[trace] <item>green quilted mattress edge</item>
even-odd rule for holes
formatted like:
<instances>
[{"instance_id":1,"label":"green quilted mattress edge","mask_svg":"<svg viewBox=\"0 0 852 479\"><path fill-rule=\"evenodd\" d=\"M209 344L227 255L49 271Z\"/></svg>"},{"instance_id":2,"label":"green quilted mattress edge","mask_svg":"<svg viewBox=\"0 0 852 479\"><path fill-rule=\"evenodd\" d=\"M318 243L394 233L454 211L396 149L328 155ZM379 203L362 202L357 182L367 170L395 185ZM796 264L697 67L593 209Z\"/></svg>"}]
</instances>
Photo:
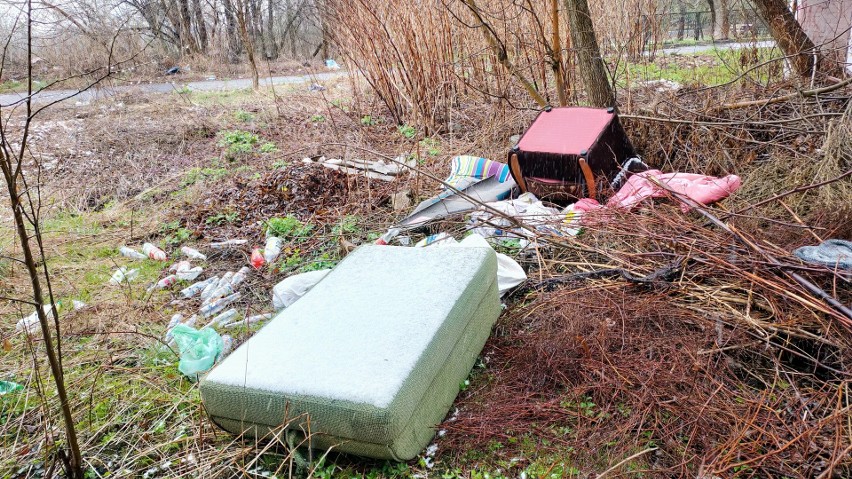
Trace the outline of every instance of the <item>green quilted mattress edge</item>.
<instances>
[{"instance_id":1,"label":"green quilted mattress edge","mask_svg":"<svg viewBox=\"0 0 852 479\"><path fill-rule=\"evenodd\" d=\"M332 449L341 452L379 459L408 460L417 456L428 444L436 432L434 427L444 419L459 391L459 385L466 379L490 334L492 326L500 314L501 308L495 280L486 291L470 321L441 367L414 408L413 413L387 442L372 442L361 438L357 431L346 436L325 433L312 417L311 424L316 426L311 438L311 447L323 450ZM222 416L208 409L212 421L227 431L252 437L263 437L284 423L283 415L280 423L273 424L244 421ZM289 417L296 417L312 405L303 403L299 407L295 406L296 400L279 407L283 410L292 411ZM271 392L262 392L268 402L287 401ZM237 389L233 393L246 393L240 388L220 386L219 388ZM350 404L350 406L361 406L361 412L366 412L361 404ZM304 421L298 421L299 426L304 427ZM298 424L295 420L292 427Z\"/></svg>"}]
</instances>

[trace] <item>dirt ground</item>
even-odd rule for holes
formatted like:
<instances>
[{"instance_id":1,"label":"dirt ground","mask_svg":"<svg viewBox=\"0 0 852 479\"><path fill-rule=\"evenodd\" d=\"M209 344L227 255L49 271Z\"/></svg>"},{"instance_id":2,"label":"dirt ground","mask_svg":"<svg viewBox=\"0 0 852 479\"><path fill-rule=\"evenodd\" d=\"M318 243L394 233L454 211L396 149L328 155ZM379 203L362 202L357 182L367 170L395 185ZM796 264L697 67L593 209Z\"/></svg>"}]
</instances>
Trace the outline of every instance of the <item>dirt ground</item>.
<instances>
[{"instance_id":1,"label":"dirt ground","mask_svg":"<svg viewBox=\"0 0 852 479\"><path fill-rule=\"evenodd\" d=\"M209 252L204 276L238 270L262 239L267 220L274 217L296 219L279 261L249 276L237 307L242 317L271 311L270 287L290 274L334 266L352 246L373 241L408 212L392 207L391 196L406 191L413 204L438 192L438 185L424 174L406 174L392 182L370 180L302 163L304 157L354 158L413 157L421 171L445 178L452 155L473 154L503 160L510 136L521 133L536 112L461 105L453 132L424 138L416 129L394 124L373 97L354 91L346 78L327 82L321 92L300 84L263 92L193 93L115 97L90 105L53 107L34 126L28 175L40 175L46 257L60 309L63 360L89 477L284 477L289 472L317 477L603 477L742 477L849 477L852 472L852 399L849 395L852 333L768 261L694 211L684 214L672 199L589 226L580 237L543 239L538 255L522 256L513 245L500 246L526 268L531 279L505 300L507 307L436 441L437 453L403 464L368 461L333 454L305 469L289 469L293 456L284 444L236 439L216 428L205 415L196 385L177 371L177 355L160 340L173 313L191 314L195 306L179 299L178 288L146 292L146 287L165 275L169 262L133 261L118 255L118 246L156 242L173 258L184 244ZM801 264L790 255L792 248L823 238L852 236L851 182L834 183L743 211L780 192L826 180L851 168L850 130L831 119L781 130L747 123L728 127L646 121L645 115L678 117L678 105L706 102L708 93L690 85L675 96L649 89L634 91L623 115L626 129L647 162L664 170L741 175L744 188L711 210L749 238L846 303L850 301L849 277ZM22 383L24 392L0 397L0 468L6 477L41 477L58 467L51 452L61 445L61 425L39 398L56 403L40 341L16 330L14 323L31 312L18 303L0 301L0 379ZM677 277L642 283L615 277L589 279L565 277L610 266L646 276L677 261ZM28 284L24 269L4 256L0 258L0 297L26 297ZM18 249L7 205L0 207L0 255L14 255ZM124 264L140 269L139 279L121 287L106 284L115 269ZM410 235L413 242L439 230L463 233L464 217ZM236 238L248 239L246 247L212 251L206 244ZM238 345L260 327L256 325L229 330ZM822 104L822 108L842 113L844 102Z\"/></svg>"}]
</instances>

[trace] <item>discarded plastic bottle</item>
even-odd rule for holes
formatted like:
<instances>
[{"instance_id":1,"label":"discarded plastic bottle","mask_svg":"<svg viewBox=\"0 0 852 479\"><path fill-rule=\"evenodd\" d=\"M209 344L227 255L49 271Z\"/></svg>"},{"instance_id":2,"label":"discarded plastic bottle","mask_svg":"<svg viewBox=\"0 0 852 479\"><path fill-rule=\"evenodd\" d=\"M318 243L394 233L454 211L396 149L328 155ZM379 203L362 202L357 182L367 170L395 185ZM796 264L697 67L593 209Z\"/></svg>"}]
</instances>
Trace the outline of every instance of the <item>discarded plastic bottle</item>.
<instances>
[{"instance_id":1,"label":"discarded plastic bottle","mask_svg":"<svg viewBox=\"0 0 852 479\"><path fill-rule=\"evenodd\" d=\"M400 233L400 229L396 228L390 228L386 233L376 240L374 244L379 245L388 245L392 239Z\"/></svg>"},{"instance_id":2,"label":"discarded plastic bottle","mask_svg":"<svg viewBox=\"0 0 852 479\"><path fill-rule=\"evenodd\" d=\"M149 293L157 289L163 289L171 286L177 283L178 279L176 275L172 274L172 275L167 276L148 288Z\"/></svg>"},{"instance_id":3,"label":"discarded plastic bottle","mask_svg":"<svg viewBox=\"0 0 852 479\"><path fill-rule=\"evenodd\" d=\"M201 293L200 297L202 301L206 301L210 296L217 288L220 280L217 275L215 278L215 280L205 286Z\"/></svg>"},{"instance_id":4,"label":"discarded plastic bottle","mask_svg":"<svg viewBox=\"0 0 852 479\"><path fill-rule=\"evenodd\" d=\"M273 263L278 257L280 255L283 242L280 238L273 236L269 236L266 240L265 246L263 250L263 257L266 263Z\"/></svg>"},{"instance_id":5,"label":"discarded plastic bottle","mask_svg":"<svg viewBox=\"0 0 852 479\"><path fill-rule=\"evenodd\" d=\"M178 313L173 315L170 320L167 326L167 330L164 339L167 343L171 342L172 337L173 337L172 333L172 329L183 320L183 314Z\"/></svg>"},{"instance_id":6,"label":"discarded plastic bottle","mask_svg":"<svg viewBox=\"0 0 852 479\"><path fill-rule=\"evenodd\" d=\"M146 255L126 246L122 246L118 249L121 255L132 259L146 259L147 257Z\"/></svg>"},{"instance_id":7,"label":"discarded plastic bottle","mask_svg":"<svg viewBox=\"0 0 852 479\"><path fill-rule=\"evenodd\" d=\"M214 327L221 326L228 323L237 316L238 313L237 310L232 308L214 317L209 323L206 327Z\"/></svg>"},{"instance_id":8,"label":"discarded plastic bottle","mask_svg":"<svg viewBox=\"0 0 852 479\"><path fill-rule=\"evenodd\" d=\"M250 260L250 264L256 269L260 269L266 261L265 262L264 256L260 248L255 248L252 252Z\"/></svg>"},{"instance_id":9,"label":"discarded plastic bottle","mask_svg":"<svg viewBox=\"0 0 852 479\"><path fill-rule=\"evenodd\" d=\"M218 277L213 277L206 280L195 283L180 291L180 294L185 298L190 298L202 292L204 289L206 287L212 283L218 283Z\"/></svg>"},{"instance_id":10,"label":"discarded plastic bottle","mask_svg":"<svg viewBox=\"0 0 852 479\"><path fill-rule=\"evenodd\" d=\"M198 312L202 317L206 318L215 314L221 311L229 304L241 298L241 294L237 292L219 299L201 307Z\"/></svg>"},{"instance_id":11,"label":"discarded plastic bottle","mask_svg":"<svg viewBox=\"0 0 852 479\"><path fill-rule=\"evenodd\" d=\"M234 342L233 338L229 335L222 335L223 346L222 351L218 354L217 360L220 360L230 353L233 347Z\"/></svg>"},{"instance_id":12,"label":"discarded plastic bottle","mask_svg":"<svg viewBox=\"0 0 852 479\"><path fill-rule=\"evenodd\" d=\"M234 293L233 287L228 283L218 288L211 293L209 297L205 299L204 303L201 305L203 306L217 300L218 299L229 295Z\"/></svg>"},{"instance_id":13,"label":"discarded plastic bottle","mask_svg":"<svg viewBox=\"0 0 852 479\"><path fill-rule=\"evenodd\" d=\"M205 261L208 257L197 250L186 246L182 246L180 250L183 254L189 258Z\"/></svg>"},{"instance_id":14,"label":"discarded plastic bottle","mask_svg":"<svg viewBox=\"0 0 852 479\"><path fill-rule=\"evenodd\" d=\"M169 267L169 272L173 273L190 269L193 267L190 262L186 260L182 260L175 263Z\"/></svg>"},{"instance_id":15,"label":"discarded plastic bottle","mask_svg":"<svg viewBox=\"0 0 852 479\"><path fill-rule=\"evenodd\" d=\"M193 315L187 320L183 323L184 325L192 327L193 326L196 324L198 317L197 315Z\"/></svg>"},{"instance_id":16,"label":"discarded plastic bottle","mask_svg":"<svg viewBox=\"0 0 852 479\"><path fill-rule=\"evenodd\" d=\"M231 286L235 288L245 280L250 270L247 266L243 266L233 275L230 281Z\"/></svg>"},{"instance_id":17,"label":"discarded plastic bottle","mask_svg":"<svg viewBox=\"0 0 852 479\"><path fill-rule=\"evenodd\" d=\"M234 239L228 240L222 242L218 242L210 243L208 247L215 249L225 249L233 247L245 245L249 241L244 239Z\"/></svg>"},{"instance_id":18,"label":"discarded plastic bottle","mask_svg":"<svg viewBox=\"0 0 852 479\"><path fill-rule=\"evenodd\" d=\"M127 267L121 266L114 272L109 281L110 284L119 284L131 281L137 277L139 273L139 269L128 269Z\"/></svg>"},{"instance_id":19,"label":"discarded plastic bottle","mask_svg":"<svg viewBox=\"0 0 852 479\"><path fill-rule=\"evenodd\" d=\"M141 251L151 259L159 261L163 261L167 260L167 254L162 250L156 246L151 243L144 243Z\"/></svg>"},{"instance_id":20,"label":"discarded plastic bottle","mask_svg":"<svg viewBox=\"0 0 852 479\"><path fill-rule=\"evenodd\" d=\"M223 327L229 329L237 327L241 325L251 325L272 318L274 315L274 313L264 313L262 314L254 315L247 318L243 320L223 325Z\"/></svg>"},{"instance_id":21,"label":"discarded plastic bottle","mask_svg":"<svg viewBox=\"0 0 852 479\"><path fill-rule=\"evenodd\" d=\"M222 277L219 281L216 289L220 288L226 285L226 284L230 284L234 275L234 273L230 271L227 271Z\"/></svg>"},{"instance_id":22,"label":"discarded plastic bottle","mask_svg":"<svg viewBox=\"0 0 852 479\"><path fill-rule=\"evenodd\" d=\"M199 266L191 268L184 270L179 271L175 274L180 280L187 281L191 281L196 279L203 272L203 268Z\"/></svg>"}]
</instances>

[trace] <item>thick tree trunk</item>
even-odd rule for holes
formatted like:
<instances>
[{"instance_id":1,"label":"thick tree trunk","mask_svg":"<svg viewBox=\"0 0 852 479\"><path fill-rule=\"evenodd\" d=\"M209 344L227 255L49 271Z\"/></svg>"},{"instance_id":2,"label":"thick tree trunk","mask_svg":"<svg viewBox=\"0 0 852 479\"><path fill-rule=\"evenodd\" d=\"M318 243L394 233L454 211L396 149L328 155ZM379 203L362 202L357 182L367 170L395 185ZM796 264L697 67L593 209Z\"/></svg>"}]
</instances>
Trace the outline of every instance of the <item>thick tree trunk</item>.
<instances>
[{"instance_id":1,"label":"thick tree trunk","mask_svg":"<svg viewBox=\"0 0 852 479\"><path fill-rule=\"evenodd\" d=\"M679 11L678 23L677 40L680 41L684 39L685 28L686 24L686 6L683 0L678 0L678 13Z\"/></svg>"},{"instance_id":2,"label":"thick tree trunk","mask_svg":"<svg viewBox=\"0 0 852 479\"><path fill-rule=\"evenodd\" d=\"M806 77L810 76L815 66L815 46L795 18L784 0L754 0L754 4L759 10L761 15L768 25L772 35L779 47L789 59L793 69L798 75Z\"/></svg>"},{"instance_id":3,"label":"thick tree trunk","mask_svg":"<svg viewBox=\"0 0 852 479\"><path fill-rule=\"evenodd\" d=\"M198 36L198 43L199 49L202 53L206 53L208 45L208 38L206 25L200 0L193 0L193 8Z\"/></svg>"},{"instance_id":4,"label":"thick tree trunk","mask_svg":"<svg viewBox=\"0 0 852 479\"><path fill-rule=\"evenodd\" d=\"M198 50L191 32L192 30L191 26L192 22L190 13L189 0L178 0L180 20L180 30L182 53L193 52L197 52Z\"/></svg>"},{"instance_id":5,"label":"thick tree trunk","mask_svg":"<svg viewBox=\"0 0 852 479\"><path fill-rule=\"evenodd\" d=\"M607 76L605 65L601 56L590 14L587 0L565 0L565 4L568 14L570 35L577 59L577 68L586 90L589 104L598 107L604 107L615 106L615 99L612 87Z\"/></svg>"},{"instance_id":6,"label":"thick tree trunk","mask_svg":"<svg viewBox=\"0 0 852 479\"><path fill-rule=\"evenodd\" d=\"M718 40L728 40L730 36L729 7L729 0L708 0L713 6L711 11L713 15L713 26L714 38Z\"/></svg>"},{"instance_id":7,"label":"thick tree trunk","mask_svg":"<svg viewBox=\"0 0 852 479\"><path fill-rule=\"evenodd\" d=\"M271 59L277 59L278 55L278 46L275 35L274 28L274 5L273 0L268 0L268 9L266 21L267 21L266 34L268 38L267 43L269 49L268 54Z\"/></svg>"},{"instance_id":8,"label":"thick tree trunk","mask_svg":"<svg viewBox=\"0 0 852 479\"><path fill-rule=\"evenodd\" d=\"M235 6L232 0L224 0L225 21L228 40L228 57L230 63L237 63L241 50L242 50L237 31L237 15Z\"/></svg>"}]
</instances>

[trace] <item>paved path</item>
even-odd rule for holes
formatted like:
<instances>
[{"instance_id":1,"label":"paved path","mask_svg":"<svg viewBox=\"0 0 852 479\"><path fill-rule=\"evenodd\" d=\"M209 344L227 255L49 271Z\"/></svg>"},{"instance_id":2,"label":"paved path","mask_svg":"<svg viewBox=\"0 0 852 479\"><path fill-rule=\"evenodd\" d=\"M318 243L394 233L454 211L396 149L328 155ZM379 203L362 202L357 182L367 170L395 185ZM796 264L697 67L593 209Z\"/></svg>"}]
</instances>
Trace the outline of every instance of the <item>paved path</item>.
<instances>
[{"instance_id":1,"label":"paved path","mask_svg":"<svg viewBox=\"0 0 852 479\"><path fill-rule=\"evenodd\" d=\"M159 93L167 93L187 87L193 91L226 91L243 89L251 87L251 79L238 79L234 80L214 80L190 82L157 83L99 87L82 92L75 90L52 90L37 92L33 95L34 103L43 104L65 99L74 102L88 102L126 92ZM261 86L306 83L331 79L343 76L345 72L323 72L313 75L281 76L260 79ZM18 93L0 94L0 107L6 107L21 102L25 99L26 93Z\"/></svg>"},{"instance_id":2,"label":"paved path","mask_svg":"<svg viewBox=\"0 0 852 479\"><path fill-rule=\"evenodd\" d=\"M83 92L75 90L51 90L34 93L33 99L34 103L42 104L67 99L71 101L87 103L97 99L109 97L121 93L131 92L154 93L167 93L187 87L194 91L226 91L243 89L251 87L251 79L238 79L234 80L211 80L207 81L159 83L113 86L96 88ZM754 46L761 48L774 46L775 41L762 41L754 43L749 42L741 43L734 42L665 48L657 51L658 54L688 54L706 51L732 49L738 49ZM261 79L261 86L303 83L326 80L342 76L347 73L341 71L320 73L313 75L281 76ZM0 94L0 107L5 107L22 102L25 97L25 93Z\"/></svg>"},{"instance_id":3,"label":"paved path","mask_svg":"<svg viewBox=\"0 0 852 479\"><path fill-rule=\"evenodd\" d=\"M775 42L771 40L766 41L754 42L722 42L699 45L664 48L657 51L657 54L689 54L715 50L727 50L731 49L735 50L755 46L761 48L771 47L775 46Z\"/></svg>"}]
</instances>

